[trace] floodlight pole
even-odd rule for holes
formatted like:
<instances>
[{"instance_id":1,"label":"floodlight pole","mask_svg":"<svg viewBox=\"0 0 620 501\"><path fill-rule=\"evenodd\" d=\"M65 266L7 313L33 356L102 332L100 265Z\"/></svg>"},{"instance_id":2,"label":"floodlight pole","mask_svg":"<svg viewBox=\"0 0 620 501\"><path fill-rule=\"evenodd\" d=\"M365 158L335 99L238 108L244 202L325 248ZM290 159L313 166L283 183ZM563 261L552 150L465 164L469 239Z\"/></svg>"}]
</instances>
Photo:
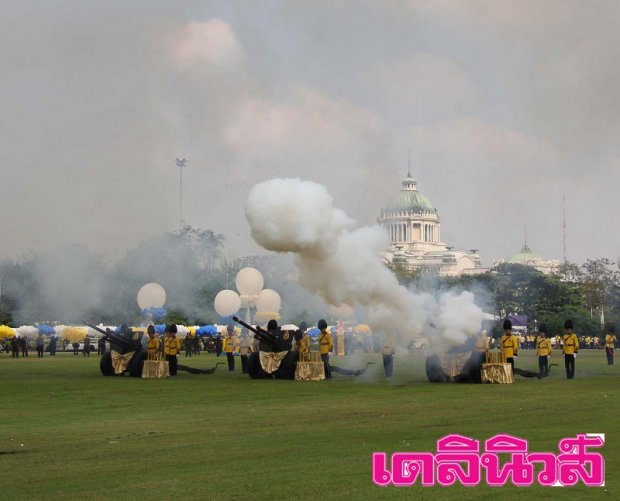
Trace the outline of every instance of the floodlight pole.
<instances>
[{"instance_id":1,"label":"floodlight pole","mask_svg":"<svg viewBox=\"0 0 620 501\"><path fill-rule=\"evenodd\" d=\"M181 229L183 226L183 198L182 194L183 178L182 173L184 168L189 160L182 158L183 159L176 158L176 164L179 168L180 176L180 180L179 203L179 222Z\"/></svg>"}]
</instances>

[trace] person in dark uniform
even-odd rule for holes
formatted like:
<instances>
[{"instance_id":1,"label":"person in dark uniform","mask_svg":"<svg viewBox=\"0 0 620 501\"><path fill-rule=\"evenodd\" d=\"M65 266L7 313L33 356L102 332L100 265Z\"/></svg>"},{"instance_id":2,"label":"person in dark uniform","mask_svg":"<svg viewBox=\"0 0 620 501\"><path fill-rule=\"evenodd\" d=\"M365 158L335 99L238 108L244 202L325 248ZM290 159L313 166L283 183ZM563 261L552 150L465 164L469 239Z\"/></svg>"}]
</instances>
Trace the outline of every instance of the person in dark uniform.
<instances>
[{"instance_id":1,"label":"person in dark uniform","mask_svg":"<svg viewBox=\"0 0 620 501\"><path fill-rule=\"evenodd\" d=\"M28 340L25 338L20 338L20 346L22 354L22 357L27 357L29 356L28 351Z\"/></svg>"},{"instance_id":2,"label":"person in dark uniform","mask_svg":"<svg viewBox=\"0 0 620 501\"><path fill-rule=\"evenodd\" d=\"M50 356L54 356L56 355L57 345L57 337L54 335L52 335L50 339L49 352L50 350Z\"/></svg>"},{"instance_id":3,"label":"person in dark uniform","mask_svg":"<svg viewBox=\"0 0 620 501\"><path fill-rule=\"evenodd\" d=\"M320 319L318 323L318 327L321 331L319 335L319 347L321 358L324 364L325 375L326 379L331 379L331 368L329 362L329 355L333 350L333 341L331 335L327 330L327 324L324 319Z\"/></svg>"},{"instance_id":4,"label":"person in dark uniform","mask_svg":"<svg viewBox=\"0 0 620 501\"><path fill-rule=\"evenodd\" d=\"M18 337L16 336L11 339L11 353L12 353L11 357L14 358L19 358L20 341Z\"/></svg>"},{"instance_id":5,"label":"person in dark uniform","mask_svg":"<svg viewBox=\"0 0 620 501\"><path fill-rule=\"evenodd\" d=\"M500 340L502 352L506 360L506 363L510 363L514 374L514 357L518 357L518 342L516 337L512 333L512 324L510 320L506 319L503 324L504 334Z\"/></svg>"},{"instance_id":6,"label":"person in dark uniform","mask_svg":"<svg viewBox=\"0 0 620 501\"><path fill-rule=\"evenodd\" d=\"M37 355L38 358L43 358L44 352L44 348L45 344L44 341L42 334L39 334L36 341Z\"/></svg>"},{"instance_id":7,"label":"person in dark uniform","mask_svg":"<svg viewBox=\"0 0 620 501\"><path fill-rule=\"evenodd\" d=\"M106 349L106 342L105 338L101 337L98 341L97 343L98 351L98 355L104 356Z\"/></svg>"},{"instance_id":8,"label":"person in dark uniform","mask_svg":"<svg viewBox=\"0 0 620 501\"><path fill-rule=\"evenodd\" d=\"M189 333L188 333L185 338L183 344L184 342L185 348L185 357L191 357L193 353L193 346L192 339Z\"/></svg>"},{"instance_id":9,"label":"person in dark uniform","mask_svg":"<svg viewBox=\"0 0 620 501\"><path fill-rule=\"evenodd\" d=\"M90 357L91 346L90 342L90 338L87 334L84 339L83 354L84 357Z\"/></svg>"},{"instance_id":10,"label":"person in dark uniform","mask_svg":"<svg viewBox=\"0 0 620 501\"><path fill-rule=\"evenodd\" d=\"M573 379L575 372L575 359L578 353L579 347L578 337L573 331L573 322L570 320L566 320L564 324L565 333L563 337L563 349L567 379Z\"/></svg>"},{"instance_id":11,"label":"person in dark uniform","mask_svg":"<svg viewBox=\"0 0 620 501\"><path fill-rule=\"evenodd\" d=\"M215 348L216 356L220 356L222 352L223 343L222 338L220 333L218 332L215 339Z\"/></svg>"},{"instance_id":12,"label":"person in dark uniform","mask_svg":"<svg viewBox=\"0 0 620 501\"><path fill-rule=\"evenodd\" d=\"M613 365L614 359L614 350L617 339L615 333L615 328L613 325L609 325L607 330L607 334L605 336L605 346L608 365Z\"/></svg>"},{"instance_id":13,"label":"person in dark uniform","mask_svg":"<svg viewBox=\"0 0 620 501\"><path fill-rule=\"evenodd\" d=\"M227 334L225 340L226 341L225 350L227 358L228 366L228 371L235 371L235 362L234 353L237 349L238 339L235 333L234 325L230 323L227 327Z\"/></svg>"},{"instance_id":14,"label":"person in dark uniform","mask_svg":"<svg viewBox=\"0 0 620 501\"><path fill-rule=\"evenodd\" d=\"M546 337L547 333L547 329L545 325L541 325L539 331L539 335L536 341L536 353L538 357L539 371L539 376L543 377L547 375L549 370L548 364L549 358L551 355L552 348L551 345L551 340Z\"/></svg>"},{"instance_id":15,"label":"person in dark uniform","mask_svg":"<svg viewBox=\"0 0 620 501\"><path fill-rule=\"evenodd\" d=\"M73 353L74 355L78 355L79 351L79 343L77 342L73 342L72 345L73 349Z\"/></svg>"},{"instance_id":16,"label":"person in dark uniform","mask_svg":"<svg viewBox=\"0 0 620 501\"><path fill-rule=\"evenodd\" d=\"M381 348L383 357L383 361L385 376L390 379L393 375L393 358L395 351L395 337L393 333L385 333L382 337L382 344Z\"/></svg>"}]
</instances>

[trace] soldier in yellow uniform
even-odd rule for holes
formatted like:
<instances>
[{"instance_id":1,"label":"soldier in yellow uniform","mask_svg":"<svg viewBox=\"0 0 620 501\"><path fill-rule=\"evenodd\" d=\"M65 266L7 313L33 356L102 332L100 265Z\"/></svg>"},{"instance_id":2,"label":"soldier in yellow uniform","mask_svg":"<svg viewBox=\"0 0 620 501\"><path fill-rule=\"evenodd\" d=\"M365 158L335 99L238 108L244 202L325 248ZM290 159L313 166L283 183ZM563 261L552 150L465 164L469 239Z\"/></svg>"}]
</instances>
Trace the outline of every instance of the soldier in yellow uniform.
<instances>
[{"instance_id":1,"label":"soldier in yellow uniform","mask_svg":"<svg viewBox=\"0 0 620 501\"><path fill-rule=\"evenodd\" d=\"M295 349L299 354L298 360L302 362L306 362L310 361L310 338L306 331L307 331L307 325L305 321L302 321L299 328L296 332L294 337L296 342L295 345Z\"/></svg>"},{"instance_id":2,"label":"soldier in yellow uniform","mask_svg":"<svg viewBox=\"0 0 620 501\"><path fill-rule=\"evenodd\" d=\"M545 325L541 325L539 331L539 335L536 342L536 353L538 357L539 372L539 376L543 377L547 376L549 369L548 362L551 355L551 340L546 337L547 333L547 329Z\"/></svg>"},{"instance_id":3,"label":"soldier in yellow uniform","mask_svg":"<svg viewBox=\"0 0 620 501\"><path fill-rule=\"evenodd\" d=\"M148 360L155 360L158 354L160 342L156 334L155 328L152 324L147 327L148 340L147 343L147 354Z\"/></svg>"},{"instance_id":4,"label":"soldier in yellow uniform","mask_svg":"<svg viewBox=\"0 0 620 501\"><path fill-rule=\"evenodd\" d=\"M607 330L608 331L605 337L605 345L608 365L613 365L614 357L614 350L617 339L615 333L615 329L613 325L610 325Z\"/></svg>"},{"instance_id":5,"label":"soldier in yellow uniform","mask_svg":"<svg viewBox=\"0 0 620 501\"><path fill-rule=\"evenodd\" d=\"M324 364L325 375L326 379L331 378L331 369L329 363L329 355L333 348L333 343L331 335L327 330L327 324L324 319L320 319L318 323L318 327L321 331L319 335L319 347L322 360Z\"/></svg>"},{"instance_id":6,"label":"soldier in yellow uniform","mask_svg":"<svg viewBox=\"0 0 620 501\"><path fill-rule=\"evenodd\" d=\"M502 352L506 360L506 362L511 364L512 369L514 374L514 357L518 357L518 342L516 336L512 332L512 324L510 320L506 319L503 324L504 334L500 340Z\"/></svg>"},{"instance_id":7,"label":"soldier in yellow uniform","mask_svg":"<svg viewBox=\"0 0 620 501\"><path fill-rule=\"evenodd\" d=\"M563 349L567 379L573 379L575 372L575 359L579 349L579 345L577 336L573 331L573 324L571 320L566 320L564 324L565 333L563 337Z\"/></svg>"},{"instance_id":8,"label":"soldier in yellow uniform","mask_svg":"<svg viewBox=\"0 0 620 501\"><path fill-rule=\"evenodd\" d=\"M177 357L181 349L181 339L176 338L177 328L176 324L169 324L166 329L166 335L164 343L164 353L169 365L169 371L171 376L177 376L177 368L178 364Z\"/></svg>"},{"instance_id":9,"label":"soldier in yellow uniform","mask_svg":"<svg viewBox=\"0 0 620 501\"><path fill-rule=\"evenodd\" d=\"M227 326L227 332L225 340L225 350L227 358L228 366L228 371L235 371L235 364L234 353L237 349L238 339L235 333L234 326L232 323Z\"/></svg>"}]
</instances>

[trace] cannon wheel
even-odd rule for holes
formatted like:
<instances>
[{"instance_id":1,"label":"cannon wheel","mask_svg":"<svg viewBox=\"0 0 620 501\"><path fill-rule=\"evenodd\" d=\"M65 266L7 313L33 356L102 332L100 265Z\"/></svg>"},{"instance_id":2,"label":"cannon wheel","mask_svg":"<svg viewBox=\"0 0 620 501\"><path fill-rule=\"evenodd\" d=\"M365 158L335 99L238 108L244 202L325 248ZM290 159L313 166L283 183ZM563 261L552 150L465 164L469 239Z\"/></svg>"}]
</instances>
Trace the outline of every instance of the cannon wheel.
<instances>
[{"instance_id":1,"label":"cannon wheel","mask_svg":"<svg viewBox=\"0 0 620 501\"><path fill-rule=\"evenodd\" d=\"M426 375L430 382L446 382L449 378L442 369L437 355L427 356L426 363Z\"/></svg>"},{"instance_id":2,"label":"cannon wheel","mask_svg":"<svg viewBox=\"0 0 620 501\"><path fill-rule=\"evenodd\" d=\"M144 349L135 354L131 361L130 368L130 375L133 377L141 377L144 365L144 361L145 361L147 357L147 353Z\"/></svg>"},{"instance_id":3,"label":"cannon wheel","mask_svg":"<svg viewBox=\"0 0 620 501\"><path fill-rule=\"evenodd\" d=\"M111 351L107 350L102 356L100 362L100 370L103 376L115 376L113 365L112 367L112 358Z\"/></svg>"}]
</instances>

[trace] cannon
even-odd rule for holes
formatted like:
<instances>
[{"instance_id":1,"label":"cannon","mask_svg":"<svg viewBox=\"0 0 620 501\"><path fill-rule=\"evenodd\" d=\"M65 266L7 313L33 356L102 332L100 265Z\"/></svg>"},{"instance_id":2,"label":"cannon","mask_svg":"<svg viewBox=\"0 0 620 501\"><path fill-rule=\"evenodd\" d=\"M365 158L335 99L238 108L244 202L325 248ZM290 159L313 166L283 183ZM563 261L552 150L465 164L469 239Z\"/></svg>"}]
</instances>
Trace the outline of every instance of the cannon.
<instances>
[{"instance_id":1,"label":"cannon","mask_svg":"<svg viewBox=\"0 0 620 501\"><path fill-rule=\"evenodd\" d=\"M86 323L84 324L103 334L103 339L109 341L111 347L101 356L100 369L103 376L111 376L128 374L132 377L142 377L144 366L148 356L147 351L143 348L142 341L142 332L134 332L125 325L121 326L121 333L114 332L108 329L104 330L91 324ZM213 374L219 365L224 364L220 362L214 365L211 369L198 369L183 365L178 365L177 370L187 372L191 374Z\"/></svg>"},{"instance_id":2,"label":"cannon","mask_svg":"<svg viewBox=\"0 0 620 501\"><path fill-rule=\"evenodd\" d=\"M497 362L493 359L502 356L501 352L489 351L485 344L480 342L480 338L470 337L463 345L454 347L443 353L430 354L426 359L426 375L430 382L481 383L483 380L482 371L484 362ZM512 375L517 375L527 378L536 378L540 379L549 375L552 365L558 364L551 364L545 373L541 373L515 367L512 371ZM492 357L495 352L496 357Z\"/></svg>"},{"instance_id":3,"label":"cannon","mask_svg":"<svg viewBox=\"0 0 620 501\"><path fill-rule=\"evenodd\" d=\"M125 325L121 326L121 333L114 332L109 329L104 330L91 324L85 323L85 324L103 335L103 339L107 340L110 344L110 349L103 354L100 361L100 370L103 376L110 376L121 375L128 372L131 377L141 377L145 359L147 358L147 352L142 348L142 332L134 332Z\"/></svg>"},{"instance_id":4,"label":"cannon","mask_svg":"<svg viewBox=\"0 0 620 501\"><path fill-rule=\"evenodd\" d=\"M292 346L293 336L277 327L272 329L266 330L258 326L254 327L241 320L237 317L233 317L233 320L254 333L254 337L259 343L259 351L250 354L248 360L248 370L249 376L253 379L263 379L267 378L286 379L295 379L295 370L298 358L298 354L292 351Z\"/></svg>"}]
</instances>

